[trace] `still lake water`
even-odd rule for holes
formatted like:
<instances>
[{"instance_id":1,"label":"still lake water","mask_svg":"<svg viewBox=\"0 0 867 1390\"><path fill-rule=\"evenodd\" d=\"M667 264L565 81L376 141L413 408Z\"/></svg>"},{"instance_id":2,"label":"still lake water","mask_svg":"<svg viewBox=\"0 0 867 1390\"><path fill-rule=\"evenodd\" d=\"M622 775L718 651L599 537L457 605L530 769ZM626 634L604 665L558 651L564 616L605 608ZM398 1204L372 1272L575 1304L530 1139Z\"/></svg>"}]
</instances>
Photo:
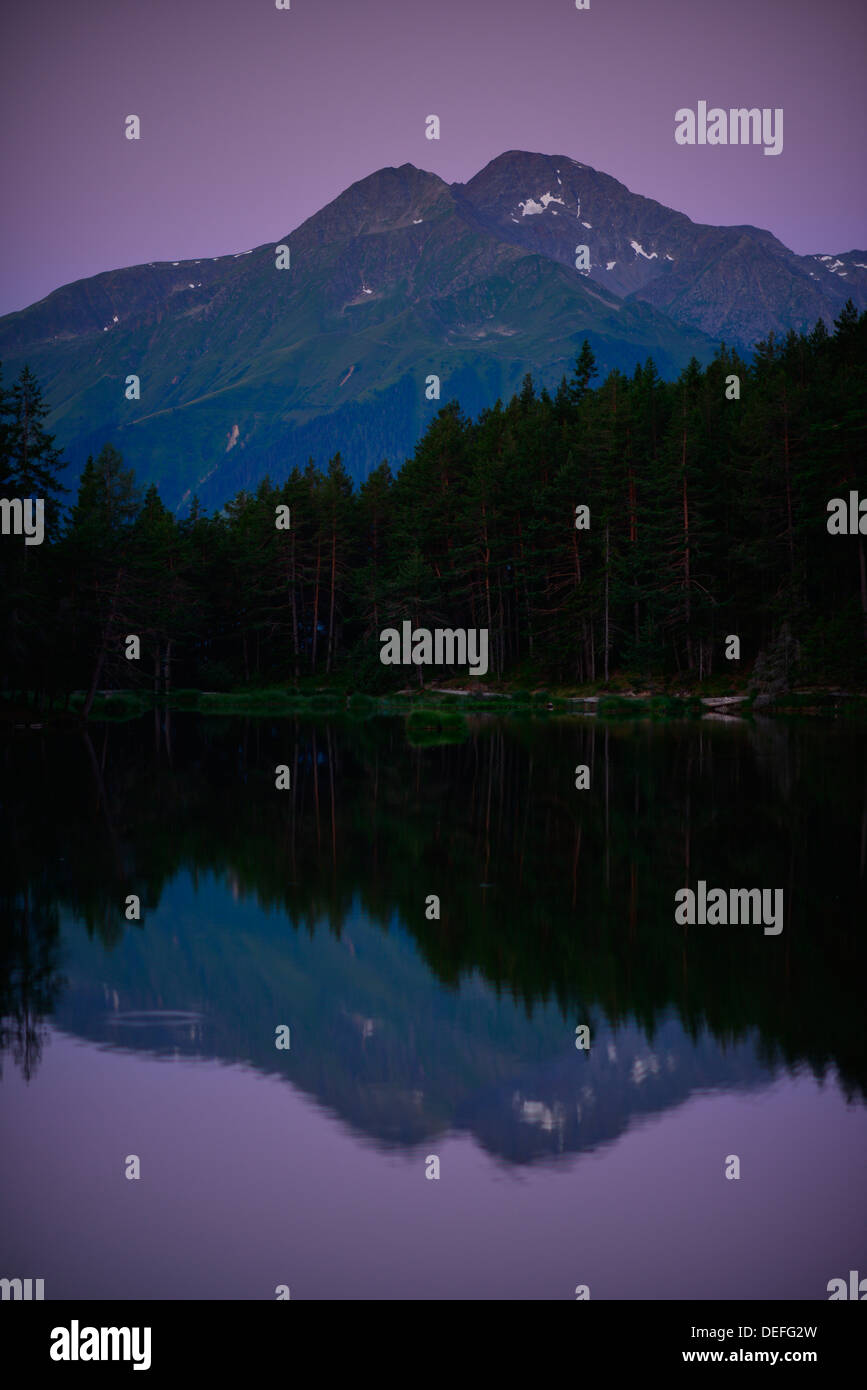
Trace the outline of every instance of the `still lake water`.
<instances>
[{"instance_id":1,"label":"still lake water","mask_svg":"<svg viewBox=\"0 0 867 1390\"><path fill-rule=\"evenodd\" d=\"M593 1299L827 1298L827 1280L867 1267L867 1148L864 907L867 882L867 740L852 727L823 720L602 725L590 719L474 719L460 744L413 746L400 718L361 721L231 720L177 715L71 733L17 733L2 743L0 986L3 1140L0 1150L1 1276L44 1278L46 1298L272 1299L282 1283L295 1299L571 1299L584 1283ZM711 886L784 888L785 930L773 938L756 926L675 926L674 891L702 878ZM275 790L275 765L291 767L291 791ZM139 894L143 920L125 921L124 901ZM576 791L574 768L591 766L591 789ZM575 1050L575 1028L590 1025L590 1051ZM440 896L441 920L426 920L425 899ZM123 1176L130 1154L141 1158L140 1181ZM741 1179L724 1178L727 1156L740 1157ZM290 1027L291 1049L276 1050L275 1029ZM439 1156L440 1180L425 1178L428 1156Z\"/></svg>"}]
</instances>

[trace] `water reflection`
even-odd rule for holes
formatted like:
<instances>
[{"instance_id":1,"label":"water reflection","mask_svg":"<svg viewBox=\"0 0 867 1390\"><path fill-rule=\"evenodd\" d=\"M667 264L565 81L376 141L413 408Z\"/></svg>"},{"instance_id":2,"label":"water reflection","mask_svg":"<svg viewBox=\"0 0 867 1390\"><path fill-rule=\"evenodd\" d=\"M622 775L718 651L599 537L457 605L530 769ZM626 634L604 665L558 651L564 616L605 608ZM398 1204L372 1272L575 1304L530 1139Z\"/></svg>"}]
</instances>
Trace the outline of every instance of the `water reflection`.
<instances>
[{"instance_id":1,"label":"water reflection","mask_svg":"<svg viewBox=\"0 0 867 1390\"><path fill-rule=\"evenodd\" d=\"M462 744L414 747L399 720L333 723L226 721L174 716L170 728L148 722L104 727L92 736L46 734L8 740L3 747L2 841L10 852L3 876L0 987L3 1049L35 1084L45 1020L111 1050L236 1062L285 1078L381 1147L414 1145L449 1130L466 1131L491 1153L513 1164L599 1147L640 1117L671 1109L698 1091L758 1088L786 1068L835 1069L849 1098L862 1098L867 1078L861 1014L864 975L863 914L867 803L861 742L845 728L823 724L609 726L573 721L476 721ZM757 928L674 927L674 891L699 876L714 884L785 888L785 931L774 940ZM591 766L591 790L574 790L574 767ZM589 1054L573 1047L578 1023L592 1028ZM275 1049L275 1027L291 1025L291 1050ZM275 767L291 768L291 791L275 790ZM441 920L427 921L425 899L440 896ZM125 920L130 894L140 897L141 921Z\"/></svg>"}]
</instances>

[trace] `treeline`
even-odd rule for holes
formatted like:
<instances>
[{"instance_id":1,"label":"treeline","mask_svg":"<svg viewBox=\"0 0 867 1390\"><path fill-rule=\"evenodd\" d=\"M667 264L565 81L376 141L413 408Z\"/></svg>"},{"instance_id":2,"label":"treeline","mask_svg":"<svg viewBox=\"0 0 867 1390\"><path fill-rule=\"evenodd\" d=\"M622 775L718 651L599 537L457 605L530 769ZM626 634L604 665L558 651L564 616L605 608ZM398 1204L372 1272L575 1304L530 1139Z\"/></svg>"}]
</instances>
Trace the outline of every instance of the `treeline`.
<instances>
[{"instance_id":1,"label":"treeline","mask_svg":"<svg viewBox=\"0 0 867 1390\"><path fill-rule=\"evenodd\" d=\"M60 456L44 426L46 411L37 382L26 369L10 391L0 391L0 497L43 497L46 542L28 547L21 536L1 537L3 689L46 701L84 689L88 709L98 688L147 684L160 693L179 686L210 689L314 679L374 690L432 677L432 670L383 667L379 632L408 618L415 626L489 629L490 677L575 684L607 681L616 673L643 683L675 677L685 683L752 666L760 652L779 656L793 679L862 682L867 678L867 560L863 535L828 535L828 500L859 489L866 496L867 317L850 303L833 328L759 343L750 364L723 346L705 370L693 360L675 382L662 382L651 359L628 376L616 370L594 388L595 361L587 343L553 396L526 378L521 393L469 421L454 401L443 407L396 476L385 462L356 490L338 454L321 471L310 461L277 485L266 479L209 517L194 499L188 516L176 520L152 485L143 493L111 443L86 463L74 504L64 507ZM741 665L725 660L726 637L740 637ZM128 635L140 637L141 659L126 660Z\"/></svg>"}]
</instances>

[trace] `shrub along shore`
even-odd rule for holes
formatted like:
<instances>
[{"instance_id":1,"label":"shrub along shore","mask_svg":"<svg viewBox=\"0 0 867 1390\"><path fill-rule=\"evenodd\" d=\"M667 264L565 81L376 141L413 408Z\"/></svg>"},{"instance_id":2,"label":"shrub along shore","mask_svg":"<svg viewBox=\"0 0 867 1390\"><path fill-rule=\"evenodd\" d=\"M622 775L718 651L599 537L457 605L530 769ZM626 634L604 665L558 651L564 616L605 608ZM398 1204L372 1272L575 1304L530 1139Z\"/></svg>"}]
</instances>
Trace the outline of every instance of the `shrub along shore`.
<instances>
[{"instance_id":1,"label":"shrub along shore","mask_svg":"<svg viewBox=\"0 0 867 1390\"><path fill-rule=\"evenodd\" d=\"M427 686L374 695L341 687L271 687L216 691L179 689L166 694L132 689L98 692L89 712L90 720L130 721L156 709L209 715L314 718L339 716L362 720L377 715L408 715L408 732L419 742L436 742L442 734L465 729L464 717L466 713L541 718L553 715L612 720L701 718L705 717L750 719L756 714L817 714L836 717L867 717L867 693L831 689L809 689L763 694L755 688L738 690L709 682L703 689L674 691L621 688L574 691L506 688L468 688L464 685ZM37 728L56 724L73 725L84 724L85 691L74 692L67 702L33 708L24 692L12 692L0 698L0 721L9 726Z\"/></svg>"}]
</instances>

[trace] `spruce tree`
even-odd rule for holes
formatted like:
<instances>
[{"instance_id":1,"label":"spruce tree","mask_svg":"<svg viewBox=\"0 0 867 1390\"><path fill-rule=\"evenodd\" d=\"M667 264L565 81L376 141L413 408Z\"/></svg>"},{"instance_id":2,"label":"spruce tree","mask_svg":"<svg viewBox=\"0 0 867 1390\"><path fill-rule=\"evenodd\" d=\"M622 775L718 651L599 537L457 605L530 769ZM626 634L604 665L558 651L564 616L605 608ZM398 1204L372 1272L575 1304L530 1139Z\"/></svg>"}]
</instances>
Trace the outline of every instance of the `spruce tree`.
<instances>
[{"instance_id":1,"label":"spruce tree","mask_svg":"<svg viewBox=\"0 0 867 1390\"><path fill-rule=\"evenodd\" d=\"M8 480L4 485L23 498L44 499L45 535L52 540L58 534L62 508L61 497L68 491L60 482L58 474L66 465L61 450L55 447L55 436L44 429L44 421L50 412L34 374L25 366L13 386L11 394L11 420L8 427ZM0 452L5 445L0 439Z\"/></svg>"}]
</instances>

